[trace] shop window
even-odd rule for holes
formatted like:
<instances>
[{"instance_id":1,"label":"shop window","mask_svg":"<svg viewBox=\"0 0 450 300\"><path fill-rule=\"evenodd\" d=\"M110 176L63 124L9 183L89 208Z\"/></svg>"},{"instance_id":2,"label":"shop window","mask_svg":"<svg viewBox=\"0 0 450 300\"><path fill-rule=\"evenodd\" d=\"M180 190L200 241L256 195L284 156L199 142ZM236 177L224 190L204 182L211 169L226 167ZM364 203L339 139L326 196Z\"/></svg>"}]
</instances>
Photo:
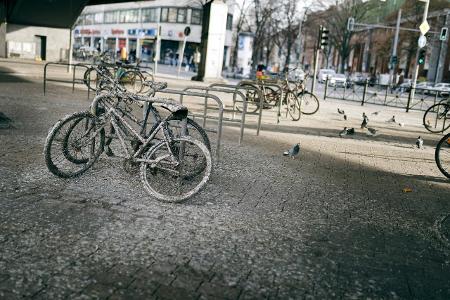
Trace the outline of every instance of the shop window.
<instances>
[{"instance_id":1,"label":"shop window","mask_svg":"<svg viewBox=\"0 0 450 300\"><path fill-rule=\"evenodd\" d=\"M228 30L232 30L233 20L233 16L230 14L228 14L227 17L226 29Z\"/></svg>"},{"instance_id":2,"label":"shop window","mask_svg":"<svg viewBox=\"0 0 450 300\"><path fill-rule=\"evenodd\" d=\"M124 10L120 11L119 18L119 22L122 23L136 23L138 22L139 14L139 10L135 9L131 10Z\"/></svg>"},{"instance_id":3,"label":"shop window","mask_svg":"<svg viewBox=\"0 0 450 300\"><path fill-rule=\"evenodd\" d=\"M191 24L195 24L200 25L202 22L202 10L194 9L192 9L191 18Z\"/></svg>"},{"instance_id":4,"label":"shop window","mask_svg":"<svg viewBox=\"0 0 450 300\"><path fill-rule=\"evenodd\" d=\"M94 15L92 14L87 14L86 16L85 14L84 25L92 25L94 22Z\"/></svg>"},{"instance_id":5,"label":"shop window","mask_svg":"<svg viewBox=\"0 0 450 300\"><path fill-rule=\"evenodd\" d=\"M172 7L168 8L162 8L161 11L161 22L176 23L186 23L187 11L187 9L183 8L175 8Z\"/></svg>"},{"instance_id":6,"label":"shop window","mask_svg":"<svg viewBox=\"0 0 450 300\"><path fill-rule=\"evenodd\" d=\"M153 8L144 8L146 9L142 9L142 22L157 22L158 20L157 16L158 10L159 9Z\"/></svg>"},{"instance_id":7,"label":"shop window","mask_svg":"<svg viewBox=\"0 0 450 300\"><path fill-rule=\"evenodd\" d=\"M103 23L103 13L101 12L99 13L95 13L94 16L94 22L95 24L99 24Z\"/></svg>"},{"instance_id":8,"label":"shop window","mask_svg":"<svg viewBox=\"0 0 450 300\"><path fill-rule=\"evenodd\" d=\"M104 13L104 23L118 23L118 11L109 11Z\"/></svg>"}]
</instances>

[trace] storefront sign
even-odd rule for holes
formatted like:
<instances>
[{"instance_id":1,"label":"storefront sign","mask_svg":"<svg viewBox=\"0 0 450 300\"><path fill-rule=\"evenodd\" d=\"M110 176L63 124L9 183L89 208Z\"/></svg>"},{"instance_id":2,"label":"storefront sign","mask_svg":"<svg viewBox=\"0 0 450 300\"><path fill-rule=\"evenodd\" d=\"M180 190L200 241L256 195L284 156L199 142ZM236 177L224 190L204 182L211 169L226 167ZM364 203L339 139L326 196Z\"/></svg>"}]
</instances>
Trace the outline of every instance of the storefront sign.
<instances>
[{"instance_id":1,"label":"storefront sign","mask_svg":"<svg viewBox=\"0 0 450 300\"><path fill-rule=\"evenodd\" d=\"M124 30L120 29L112 29L111 32L113 35L122 35L124 34Z\"/></svg>"},{"instance_id":2,"label":"storefront sign","mask_svg":"<svg viewBox=\"0 0 450 300\"><path fill-rule=\"evenodd\" d=\"M156 36L157 30L154 28L150 29L130 29L127 31L128 35L135 36L137 35L141 37L149 36L153 37Z\"/></svg>"}]
</instances>

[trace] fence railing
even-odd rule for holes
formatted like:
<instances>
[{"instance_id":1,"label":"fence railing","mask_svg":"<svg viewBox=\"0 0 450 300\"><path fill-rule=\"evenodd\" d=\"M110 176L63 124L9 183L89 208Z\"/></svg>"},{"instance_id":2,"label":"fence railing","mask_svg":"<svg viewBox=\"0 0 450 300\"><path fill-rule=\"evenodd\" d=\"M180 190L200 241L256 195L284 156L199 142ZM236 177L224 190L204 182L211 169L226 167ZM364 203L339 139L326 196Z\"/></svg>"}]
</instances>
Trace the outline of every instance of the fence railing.
<instances>
[{"instance_id":1,"label":"fence railing","mask_svg":"<svg viewBox=\"0 0 450 300\"><path fill-rule=\"evenodd\" d=\"M74 92L76 83L77 84L86 86L87 90L87 94L88 100L90 97L90 90L85 84L84 79L77 77L77 68L81 68L84 69L83 76L85 71L89 68L89 65L84 64L80 63L72 64L57 62L49 62L44 65L43 87L43 91L45 96L47 89L47 83L50 82L66 83L72 85L72 92ZM65 79L50 77L49 79L48 73L48 69L52 66L64 66L68 67L68 69L72 68L72 75L71 79Z\"/></svg>"},{"instance_id":2,"label":"fence railing","mask_svg":"<svg viewBox=\"0 0 450 300\"><path fill-rule=\"evenodd\" d=\"M385 106L403 108L408 112L410 110L419 110L424 111L442 99L443 95L436 91L428 89L415 88L414 99L412 96L413 87L393 87L389 85L372 84L367 80L359 84L353 83L351 85L345 84L339 85L335 83L332 87L327 77L324 89L324 100L329 99L334 99L359 102L363 105L368 103L369 104L381 105Z\"/></svg>"}]
</instances>

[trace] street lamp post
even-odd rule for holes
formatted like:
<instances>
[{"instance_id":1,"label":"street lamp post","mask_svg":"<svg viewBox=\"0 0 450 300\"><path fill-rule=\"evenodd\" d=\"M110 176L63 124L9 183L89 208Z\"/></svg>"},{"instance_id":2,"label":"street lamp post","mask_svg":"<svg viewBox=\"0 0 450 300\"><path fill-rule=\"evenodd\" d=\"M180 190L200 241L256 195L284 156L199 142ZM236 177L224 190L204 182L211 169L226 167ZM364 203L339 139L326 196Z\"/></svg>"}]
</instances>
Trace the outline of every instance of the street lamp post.
<instances>
[{"instance_id":1,"label":"street lamp post","mask_svg":"<svg viewBox=\"0 0 450 300\"><path fill-rule=\"evenodd\" d=\"M418 50L416 56L415 63L415 67L412 84L410 96L408 100L407 110L406 110L408 113L409 109L409 105L411 100L414 99L415 91L417 80L419 69L418 57L419 49ZM423 24L427 23L429 4L429 0L420 0L421 2L425 2L425 6L424 11L422 23ZM420 38L424 37L424 33L422 31L420 37Z\"/></svg>"}]
</instances>

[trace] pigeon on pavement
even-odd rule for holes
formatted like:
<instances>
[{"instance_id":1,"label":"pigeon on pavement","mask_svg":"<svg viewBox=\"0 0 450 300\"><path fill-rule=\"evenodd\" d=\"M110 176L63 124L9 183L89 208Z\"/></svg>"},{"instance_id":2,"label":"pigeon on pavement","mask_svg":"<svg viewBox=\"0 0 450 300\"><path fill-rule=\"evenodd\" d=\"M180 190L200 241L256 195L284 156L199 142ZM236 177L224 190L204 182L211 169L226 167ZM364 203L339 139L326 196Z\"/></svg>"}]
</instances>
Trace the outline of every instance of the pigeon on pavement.
<instances>
[{"instance_id":1,"label":"pigeon on pavement","mask_svg":"<svg viewBox=\"0 0 450 300\"><path fill-rule=\"evenodd\" d=\"M366 128L367 128L368 122L369 121L366 115L363 113L363 120L361 124L361 129Z\"/></svg>"},{"instance_id":2,"label":"pigeon on pavement","mask_svg":"<svg viewBox=\"0 0 450 300\"><path fill-rule=\"evenodd\" d=\"M368 132L368 135L375 136L378 134L378 130L374 128L369 128L371 127L367 128Z\"/></svg>"},{"instance_id":3,"label":"pigeon on pavement","mask_svg":"<svg viewBox=\"0 0 450 300\"><path fill-rule=\"evenodd\" d=\"M343 114L344 116L345 112L344 110L340 110L338 107L337 110L339 114Z\"/></svg>"},{"instance_id":4,"label":"pigeon on pavement","mask_svg":"<svg viewBox=\"0 0 450 300\"><path fill-rule=\"evenodd\" d=\"M422 149L423 149L423 138L422 140L421 136L419 136L416 141L416 144L417 148Z\"/></svg>"},{"instance_id":5,"label":"pigeon on pavement","mask_svg":"<svg viewBox=\"0 0 450 300\"><path fill-rule=\"evenodd\" d=\"M347 115L345 113L343 117L345 121L346 119L347 121Z\"/></svg>"},{"instance_id":6,"label":"pigeon on pavement","mask_svg":"<svg viewBox=\"0 0 450 300\"><path fill-rule=\"evenodd\" d=\"M286 151L282 154L285 156L289 156L293 159L294 159L296 155L297 156L299 155L300 147L298 143L294 145L293 145L291 149L287 151Z\"/></svg>"},{"instance_id":7,"label":"pigeon on pavement","mask_svg":"<svg viewBox=\"0 0 450 300\"><path fill-rule=\"evenodd\" d=\"M392 116L393 117L386 121L389 122L396 123L395 116L396 115Z\"/></svg>"},{"instance_id":8,"label":"pigeon on pavement","mask_svg":"<svg viewBox=\"0 0 450 300\"><path fill-rule=\"evenodd\" d=\"M347 135L347 127L343 127L345 128L339 133L339 135L341 138L346 135Z\"/></svg>"},{"instance_id":9,"label":"pigeon on pavement","mask_svg":"<svg viewBox=\"0 0 450 300\"><path fill-rule=\"evenodd\" d=\"M347 135L351 135L355 134L355 129L354 128L350 128L348 129L347 130Z\"/></svg>"}]
</instances>

